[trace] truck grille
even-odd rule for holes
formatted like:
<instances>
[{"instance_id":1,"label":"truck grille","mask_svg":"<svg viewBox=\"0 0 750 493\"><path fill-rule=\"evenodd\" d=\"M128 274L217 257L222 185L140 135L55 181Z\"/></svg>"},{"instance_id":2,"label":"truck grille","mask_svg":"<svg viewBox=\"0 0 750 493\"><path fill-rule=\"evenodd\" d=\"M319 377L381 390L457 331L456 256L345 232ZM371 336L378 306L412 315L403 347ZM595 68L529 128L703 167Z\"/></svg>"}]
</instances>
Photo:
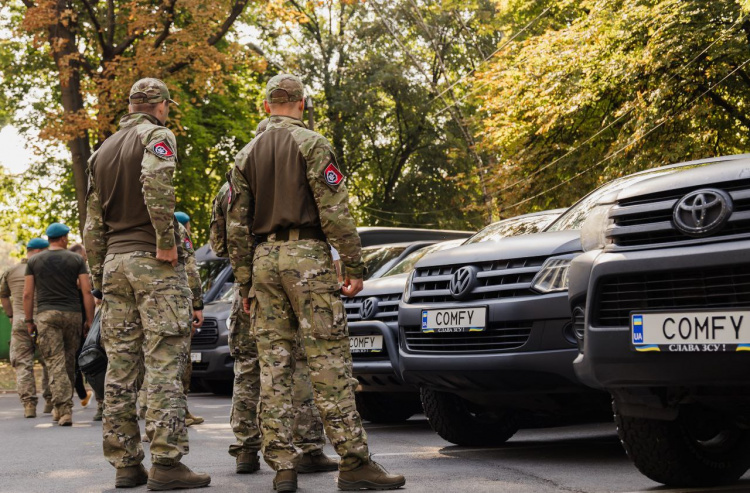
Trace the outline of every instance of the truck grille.
<instances>
[{"instance_id":1,"label":"truck grille","mask_svg":"<svg viewBox=\"0 0 750 493\"><path fill-rule=\"evenodd\" d=\"M750 179L721 184L700 186L700 188L715 188L724 190L731 195L734 205L734 211L726 225L717 233L707 238L695 238L685 235L675 228L672 217L674 207L683 196L697 188L673 190L666 194L661 194L622 201L611 210L610 217L614 223L607 231L607 236L619 247L629 247L660 244L675 245L709 241L728 237L750 235Z\"/></svg>"},{"instance_id":2,"label":"truck grille","mask_svg":"<svg viewBox=\"0 0 750 493\"><path fill-rule=\"evenodd\" d=\"M485 332L461 333L423 333L420 326L402 326L404 340L407 348L414 352L469 353L485 353L515 349L523 346L528 340L531 334L532 322L490 322Z\"/></svg>"},{"instance_id":3,"label":"truck grille","mask_svg":"<svg viewBox=\"0 0 750 493\"><path fill-rule=\"evenodd\" d=\"M476 285L468 296L461 301L495 299L539 295L530 288L532 280L548 257L533 257L531 258L509 259L471 264L478 268ZM454 273L466 264L459 265L418 268L412 282L411 302L424 304L453 302L457 301L449 292L449 283Z\"/></svg>"},{"instance_id":4,"label":"truck grille","mask_svg":"<svg viewBox=\"0 0 750 493\"><path fill-rule=\"evenodd\" d=\"M676 309L733 308L750 306L750 264L727 267L679 270L617 275L604 278L600 283L594 309L594 324L601 327L614 326L621 327L630 325L629 315L631 311L667 309Z\"/></svg>"},{"instance_id":5,"label":"truck grille","mask_svg":"<svg viewBox=\"0 0 750 493\"><path fill-rule=\"evenodd\" d=\"M377 298L378 302L378 308L375 317L371 319L387 323L397 322L398 316L398 307L403 293L390 294L392 295L374 296L371 298ZM352 322L363 321L360 312L363 302L372 296L361 296L350 298L342 296L348 322Z\"/></svg>"},{"instance_id":6,"label":"truck grille","mask_svg":"<svg viewBox=\"0 0 750 493\"><path fill-rule=\"evenodd\" d=\"M200 330L196 332L192 339L192 346L210 346L214 345L218 342L219 328L218 320L214 318L205 318Z\"/></svg>"}]
</instances>

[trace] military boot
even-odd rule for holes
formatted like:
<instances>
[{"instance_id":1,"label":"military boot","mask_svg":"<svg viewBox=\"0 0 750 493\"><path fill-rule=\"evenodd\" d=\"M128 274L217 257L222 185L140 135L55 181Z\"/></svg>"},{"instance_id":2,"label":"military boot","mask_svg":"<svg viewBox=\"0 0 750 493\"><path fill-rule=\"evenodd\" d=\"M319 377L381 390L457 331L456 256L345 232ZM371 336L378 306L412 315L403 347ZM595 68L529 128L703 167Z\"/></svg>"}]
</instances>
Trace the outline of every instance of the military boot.
<instances>
[{"instance_id":1,"label":"military boot","mask_svg":"<svg viewBox=\"0 0 750 493\"><path fill-rule=\"evenodd\" d=\"M53 408L52 411L52 421L55 422L59 421L60 417L59 411L55 408Z\"/></svg>"},{"instance_id":2,"label":"military boot","mask_svg":"<svg viewBox=\"0 0 750 493\"><path fill-rule=\"evenodd\" d=\"M301 474L321 472L334 471L338 469L338 461L336 461L331 459L320 450L309 453L306 453L301 456L296 468L296 471Z\"/></svg>"},{"instance_id":3,"label":"military boot","mask_svg":"<svg viewBox=\"0 0 750 493\"><path fill-rule=\"evenodd\" d=\"M273 481L273 489L280 493L292 493L297 491L297 472L292 469L283 470L277 471L276 475Z\"/></svg>"},{"instance_id":4,"label":"military boot","mask_svg":"<svg viewBox=\"0 0 750 493\"><path fill-rule=\"evenodd\" d=\"M236 474L252 474L260 469L260 463L259 458L257 453L242 452L237 455L236 460Z\"/></svg>"},{"instance_id":5,"label":"military boot","mask_svg":"<svg viewBox=\"0 0 750 493\"><path fill-rule=\"evenodd\" d=\"M53 412L54 407L52 403L48 401L46 401L45 404L43 411L44 414L49 414Z\"/></svg>"},{"instance_id":6,"label":"military boot","mask_svg":"<svg viewBox=\"0 0 750 493\"><path fill-rule=\"evenodd\" d=\"M405 485L405 477L401 475L388 474L383 467L373 461L361 465L355 469L348 471L340 471L338 479L338 489L349 491L366 489L373 490L387 490L396 489Z\"/></svg>"},{"instance_id":7,"label":"military boot","mask_svg":"<svg viewBox=\"0 0 750 493\"><path fill-rule=\"evenodd\" d=\"M103 403L99 402L97 406L97 410L95 414L92 419L92 421L102 421L103 409Z\"/></svg>"},{"instance_id":8,"label":"military boot","mask_svg":"<svg viewBox=\"0 0 750 493\"><path fill-rule=\"evenodd\" d=\"M210 475L206 474L192 472L188 467L181 463L178 463L172 466L154 464L149 472L147 485L147 489L159 491L179 489L188 489L204 487L209 485L211 481Z\"/></svg>"},{"instance_id":9,"label":"military boot","mask_svg":"<svg viewBox=\"0 0 750 493\"><path fill-rule=\"evenodd\" d=\"M36 404L31 403L27 403L25 404L24 405L24 417L27 418L36 418L37 415L36 410Z\"/></svg>"},{"instance_id":10,"label":"military boot","mask_svg":"<svg viewBox=\"0 0 750 493\"><path fill-rule=\"evenodd\" d=\"M72 426L73 422L72 419L72 415L71 413L68 413L61 415L58 421L58 425L61 426Z\"/></svg>"},{"instance_id":11,"label":"military boot","mask_svg":"<svg viewBox=\"0 0 750 493\"><path fill-rule=\"evenodd\" d=\"M131 488L146 484L148 480L148 473L142 464L116 469L115 488Z\"/></svg>"},{"instance_id":12,"label":"military boot","mask_svg":"<svg viewBox=\"0 0 750 493\"><path fill-rule=\"evenodd\" d=\"M185 421L185 425L189 427L190 426L197 424L201 424L205 421L203 417L193 415L188 411L186 414Z\"/></svg>"}]
</instances>

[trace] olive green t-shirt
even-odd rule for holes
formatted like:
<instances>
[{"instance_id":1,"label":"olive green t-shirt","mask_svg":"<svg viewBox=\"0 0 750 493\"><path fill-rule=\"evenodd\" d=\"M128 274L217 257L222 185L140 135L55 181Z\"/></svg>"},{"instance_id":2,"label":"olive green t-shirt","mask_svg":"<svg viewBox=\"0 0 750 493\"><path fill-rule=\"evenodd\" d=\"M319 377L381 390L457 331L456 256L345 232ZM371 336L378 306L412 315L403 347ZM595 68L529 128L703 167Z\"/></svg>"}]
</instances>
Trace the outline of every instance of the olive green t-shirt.
<instances>
[{"instance_id":1,"label":"olive green t-shirt","mask_svg":"<svg viewBox=\"0 0 750 493\"><path fill-rule=\"evenodd\" d=\"M52 310L75 312L81 312L81 302L77 282L80 275L89 273L84 259L79 255L66 250L49 250L37 254L29 259L26 269L26 275L33 275L35 283L35 294L37 301L37 313Z\"/></svg>"}]
</instances>

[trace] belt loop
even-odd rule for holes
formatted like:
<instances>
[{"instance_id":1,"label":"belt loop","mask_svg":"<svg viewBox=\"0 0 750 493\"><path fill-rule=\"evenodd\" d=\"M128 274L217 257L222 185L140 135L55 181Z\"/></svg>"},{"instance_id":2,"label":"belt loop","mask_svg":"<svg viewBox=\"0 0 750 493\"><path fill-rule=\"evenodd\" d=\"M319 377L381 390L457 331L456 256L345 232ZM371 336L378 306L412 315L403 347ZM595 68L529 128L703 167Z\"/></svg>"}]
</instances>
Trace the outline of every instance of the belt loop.
<instances>
[{"instance_id":1,"label":"belt loop","mask_svg":"<svg viewBox=\"0 0 750 493\"><path fill-rule=\"evenodd\" d=\"M294 228L289 230L289 236L288 240L291 241L295 241L299 240L300 236L300 230L296 228Z\"/></svg>"}]
</instances>

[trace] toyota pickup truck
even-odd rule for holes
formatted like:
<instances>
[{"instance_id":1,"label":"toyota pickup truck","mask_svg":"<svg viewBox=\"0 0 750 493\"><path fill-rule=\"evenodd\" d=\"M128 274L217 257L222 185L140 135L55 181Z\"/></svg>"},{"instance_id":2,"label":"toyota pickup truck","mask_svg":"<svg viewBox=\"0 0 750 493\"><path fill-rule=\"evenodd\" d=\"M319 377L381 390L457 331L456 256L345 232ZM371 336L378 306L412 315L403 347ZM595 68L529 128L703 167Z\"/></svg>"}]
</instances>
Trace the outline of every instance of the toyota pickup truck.
<instances>
[{"instance_id":1,"label":"toyota pickup truck","mask_svg":"<svg viewBox=\"0 0 750 493\"><path fill-rule=\"evenodd\" d=\"M750 466L750 154L701 160L654 169L624 178L628 186L600 198L582 228L582 246L587 251L571 264L569 296L581 350L573 366L583 383L611 392L618 434L630 458L642 473L657 482L676 487L706 487L731 482L742 476Z\"/></svg>"}]
</instances>

